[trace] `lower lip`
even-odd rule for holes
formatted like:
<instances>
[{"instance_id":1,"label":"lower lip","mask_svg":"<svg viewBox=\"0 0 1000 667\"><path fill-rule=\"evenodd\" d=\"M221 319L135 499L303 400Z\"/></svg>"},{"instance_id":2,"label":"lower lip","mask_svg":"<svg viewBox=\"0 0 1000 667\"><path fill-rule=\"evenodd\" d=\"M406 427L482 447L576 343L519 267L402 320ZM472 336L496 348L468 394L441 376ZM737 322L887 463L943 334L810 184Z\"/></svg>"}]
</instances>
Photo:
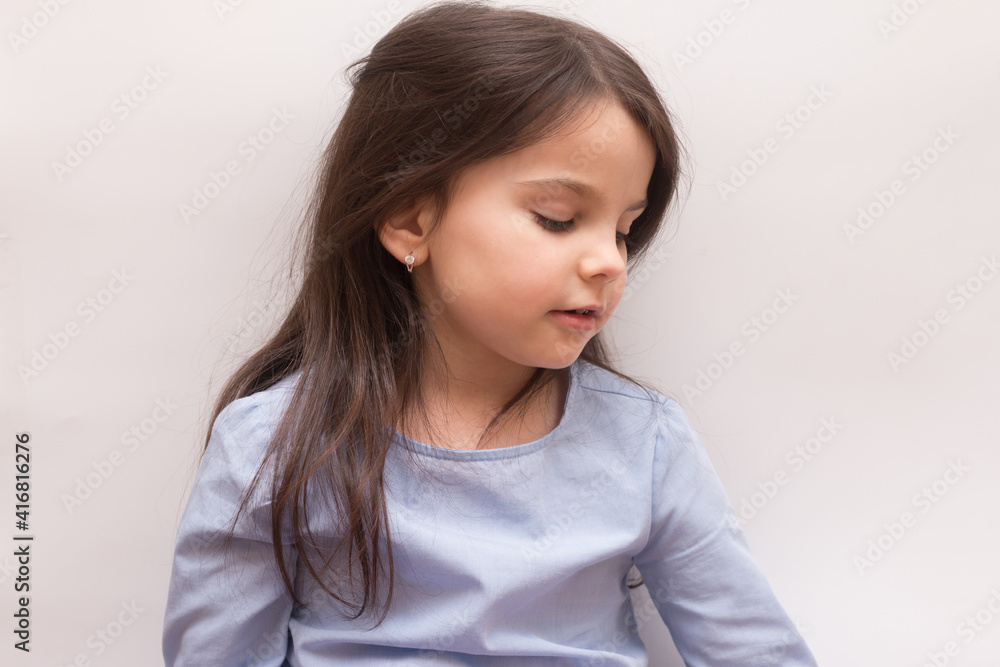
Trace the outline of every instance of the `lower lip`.
<instances>
[{"instance_id":1,"label":"lower lip","mask_svg":"<svg viewBox=\"0 0 1000 667\"><path fill-rule=\"evenodd\" d=\"M574 314L561 311L550 311L558 322L569 328L577 330L586 331L592 330L595 325L595 317L591 315L586 315Z\"/></svg>"}]
</instances>

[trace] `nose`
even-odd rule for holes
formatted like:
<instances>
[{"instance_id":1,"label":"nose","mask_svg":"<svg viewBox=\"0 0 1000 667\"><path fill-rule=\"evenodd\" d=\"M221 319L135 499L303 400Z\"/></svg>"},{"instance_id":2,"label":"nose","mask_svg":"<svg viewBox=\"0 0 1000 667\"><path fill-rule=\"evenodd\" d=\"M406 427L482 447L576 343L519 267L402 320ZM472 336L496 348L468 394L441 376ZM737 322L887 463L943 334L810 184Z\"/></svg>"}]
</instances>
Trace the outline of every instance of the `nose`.
<instances>
[{"instance_id":1,"label":"nose","mask_svg":"<svg viewBox=\"0 0 1000 667\"><path fill-rule=\"evenodd\" d=\"M618 243L615 227L612 227L610 233L605 229L601 230L597 237L588 239L580 264L582 276L587 280L603 278L605 282L610 282L620 277L625 273L627 264L625 256L624 245Z\"/></svg>"}]
</instances>

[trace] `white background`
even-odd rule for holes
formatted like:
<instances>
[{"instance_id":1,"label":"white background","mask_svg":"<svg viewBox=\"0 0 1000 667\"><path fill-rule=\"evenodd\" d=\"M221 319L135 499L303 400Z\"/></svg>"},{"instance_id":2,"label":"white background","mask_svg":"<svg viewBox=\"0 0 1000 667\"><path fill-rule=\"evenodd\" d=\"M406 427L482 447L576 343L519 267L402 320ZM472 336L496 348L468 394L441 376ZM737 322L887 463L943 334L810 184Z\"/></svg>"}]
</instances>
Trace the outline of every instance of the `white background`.
<instances>
[{"instance_id":1,"label":"white background","mask_svg":"<svg viewBox=\"0 0 1000 667\"><path fill-rule=\"evenodd\" d=\"M984 1L959 3L873 0L812 3L772 0L687 2L562 1L562 9L631 46L674 109L690 156L691 188L669 222L658 264L630 276L632 288L608 330L622 352L622 367L676 396L700 431L761 566L822 665L925 665L995 665L1000 648L1000 594L997 463L999 281L987 267L1000 251L997 192L1000 101L1000 5ZM394 14L386 2L245 2L221 15L212 2L68 2L46 18L38 1L8 0L0 11L2 95L0 185L0 328L2 431L0 589L3 664L65 666L82 654L94 665L157 665L174 533L203 442L209 402L236 361L262 339L284 304L282 272L318 157L346 100L343 69L366 25L376 38L419 2L403 0ZM13 435L25 431L32 435L32 654L13 650ZM658 616L645 616L640 625L655 667L682 665ZM231 159L242 171L188 222L179 211ZM114 126L71 172L53 167L97 129L104 117ZM267 126L275 109L294 118L252 157L240 144ZM125 603L139 613L110 646L95 641L97 631L113 627ZM851 235L860 207L878 214ZM781 291L792 296L784 312L769 311ZM808 462L794 453L815 437ZM120 96L135 102L125 118ZM926 171L913 165L926 150ZM143 439L122 439L134 427ZM743 354L725 356L735 342Z\"/></svg>"}]
</instances>

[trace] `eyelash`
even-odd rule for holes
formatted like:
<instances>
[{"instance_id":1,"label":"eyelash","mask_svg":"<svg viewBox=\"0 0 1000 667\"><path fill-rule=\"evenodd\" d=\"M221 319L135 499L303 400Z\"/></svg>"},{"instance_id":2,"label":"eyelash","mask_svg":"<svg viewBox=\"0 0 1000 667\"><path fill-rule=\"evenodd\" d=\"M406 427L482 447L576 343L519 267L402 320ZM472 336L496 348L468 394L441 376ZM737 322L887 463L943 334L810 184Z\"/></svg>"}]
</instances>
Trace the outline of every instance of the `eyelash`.
<instances>
[{"instance_id":1,"label":"eyelash","mask_svg":"<svg viewBox=\"0 0 1000 667\"><path fill-rule=\"evenodd\" d=\"M573 223L572 219L565 221L558 221L550 219L536 213L534 216L536 221L544 228L551 231L565 231L566 227L558 227L562 225L569 225ZM620 241L625 242L627 245L630 241L629 236L620 232L616 232L616 238Z\"/></svg>"}]
</instances>

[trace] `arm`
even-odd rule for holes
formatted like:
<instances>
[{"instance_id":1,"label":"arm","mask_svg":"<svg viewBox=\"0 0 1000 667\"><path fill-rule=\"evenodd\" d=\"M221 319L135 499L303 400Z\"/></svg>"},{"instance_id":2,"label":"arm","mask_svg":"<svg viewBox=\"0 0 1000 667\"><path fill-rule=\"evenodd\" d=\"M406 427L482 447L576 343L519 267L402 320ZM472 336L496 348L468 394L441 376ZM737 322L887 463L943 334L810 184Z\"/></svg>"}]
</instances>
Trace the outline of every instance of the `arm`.
<instances>
[{"instance_id":1,"label":"arm","mask_svg":"<svg viewBox=\"0 0 1000 667\"><path fill-rule=\"evenodd\" d=\"M231 402L218 416L178 528L162 638L163 653L166 667L253 665L259 667L286 665L288 623L293 605L275 564L270 526L271 507L263 494L270 493L266 477L236 524L231 549L224 549L223 540L241 498L261 461L272 433L262 410L252 397ZM282 545L289 563L295 564L295 552L287 545Z\"/></svg>"},{"instance_id":2,"label":"arm","mask_svg":"<svg viewBox=\"0 0 1000 667\"><path fill-rule=\"evenodd\" d=\"M723 487L700 440L678 404L669 399L661 405L653 466L653 501L651 530L647 544L633 559L649 590L651 597L688 667L754 667L768 665L815 667L815 659L776 598L761 569L752 554Z\"/></svg>"}]
</instances>

